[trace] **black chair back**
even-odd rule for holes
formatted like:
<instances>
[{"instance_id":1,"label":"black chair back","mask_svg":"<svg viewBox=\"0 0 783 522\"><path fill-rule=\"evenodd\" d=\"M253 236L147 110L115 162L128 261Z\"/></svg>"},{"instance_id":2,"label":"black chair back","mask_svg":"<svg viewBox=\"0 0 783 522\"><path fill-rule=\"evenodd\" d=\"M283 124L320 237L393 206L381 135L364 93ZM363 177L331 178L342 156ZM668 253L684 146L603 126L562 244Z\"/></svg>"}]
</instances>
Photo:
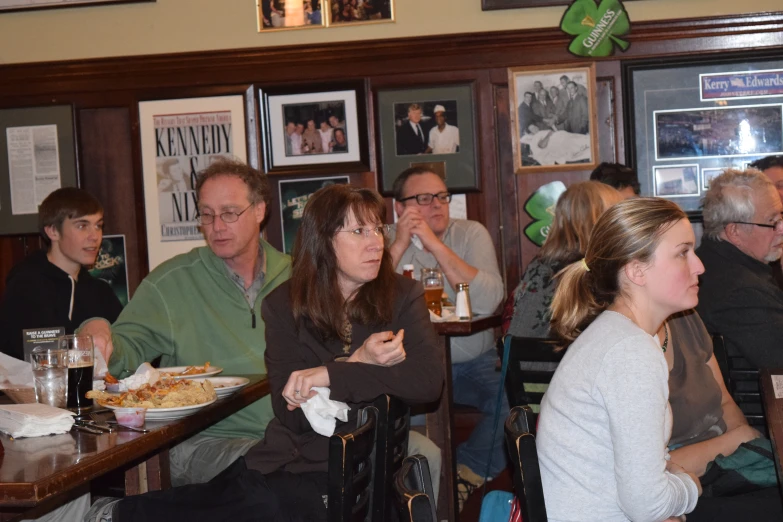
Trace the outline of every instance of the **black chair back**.
<instances>
[{"instance_id":1,"label":"black chair back","mask_svg":"<svg viewBox=\"0 0 783 522\"><path fill-rule=\"evenodd\" d=\"M528 522L547 522L547 516L540 471L534 435L531 429L535 424L536 417L532 410L529 406L516 406L511 409L510 414L505 424L506 441L513 468L513 481L515 493L519 500L523 521Z\"/></svg>"},{"instance_id":2,"label":"black chair back","mask_svg":"<svg viewBox=\"0 0 783 522\"><path fill-rule=\"evenodd\" d=\"M373 404L379 413L378 420L378 431L376 451L377 472L373 489L373 520L386 522L395 520L397 516L397 510L393 500L393 478L402 466L408 450L408 437L410 429L410 407L398 398L382 394Z\"/></svg>"},{"instance_id":3,"label":"black chair back","mask_svg":"<svg viewBox=\"0 0 783 522\"><path fill-rule=\"evenodd\" d=\"M535 404L539 405L545 392L541 390L529 390L531 384L548 384L551 380L557 365L565 354L565 350L556 351L557 341L549 339L519 337L511 336L508 367L505 386L510 407ZM504 337L498 340L499 355L502 361L504 350ZM524 388L528 384L528 389Z\"/></svg>"},{"instance_id":4,"label":"black chair back","mask_svg":"<svg viewBox=\"0 0 783 522\"><path fill-rule=\"evenodd\" d=\"M372 522L373 487L376 469L376 445L378 421L378 410L373 406L361 409L358 415L356 428L349 431L344 429L330 437L329 446L328 493L328 522Z\"/></svg>"},{"instance_id":5,"label":"black chair back","mask_svg":"<svg viewBox=\"0 0 783 522\"><path fill-rule=\"evenodd\" d=\"M400 520L404 522L436 522L436 511L431 478L427 458L418 454L404 459L401 468L395 475L394 486L399 506Z\"/></svg>"},{"instance_id":6,"label":"black chair back","mask_svg":"<svg viewBox=\"0 0 783 522\"><path fill-rule=\"evenodd\" d=\"M749 424L763 433L767 433L767 425L759 385L759 369L752 368L742 356L728 354L724 338L720 333L711 333L714 355L722 373L726 387L745 416Z\"/></svg>"}]
</instances>

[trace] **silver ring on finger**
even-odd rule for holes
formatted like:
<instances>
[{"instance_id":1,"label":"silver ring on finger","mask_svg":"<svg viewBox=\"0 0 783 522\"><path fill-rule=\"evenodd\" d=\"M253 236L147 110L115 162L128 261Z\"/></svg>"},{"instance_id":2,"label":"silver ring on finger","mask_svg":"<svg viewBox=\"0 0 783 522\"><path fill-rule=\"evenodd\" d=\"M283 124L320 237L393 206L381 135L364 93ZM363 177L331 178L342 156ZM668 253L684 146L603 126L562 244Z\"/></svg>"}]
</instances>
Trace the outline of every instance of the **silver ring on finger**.
<instances>
[{"instance_id":1,"label":"silver ring on finger","mask_svg":"<svg viewBox=\"0 0 783 522\"><path fill-rule=\"evenodd\" d=\"M298 395L300 394L300 390L295 390L295 394Z\"/></svg>"}]
</instances>

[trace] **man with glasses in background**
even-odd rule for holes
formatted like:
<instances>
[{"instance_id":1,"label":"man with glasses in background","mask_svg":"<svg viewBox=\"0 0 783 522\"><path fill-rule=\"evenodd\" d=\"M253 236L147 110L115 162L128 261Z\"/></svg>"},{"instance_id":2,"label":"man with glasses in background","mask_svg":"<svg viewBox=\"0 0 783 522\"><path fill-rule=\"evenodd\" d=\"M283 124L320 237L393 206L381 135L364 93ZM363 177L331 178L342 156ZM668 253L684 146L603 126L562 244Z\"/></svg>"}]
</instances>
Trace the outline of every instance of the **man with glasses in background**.
<instances>
[{"instance_id":1,"label":"man with glasses in background","mask_svg":"<svg viewBox=\"0 0 783 522\"><path fill-rule=\"evenodd\" d=\"M135 371L143 362L162 356L161 366L203 365L207 362L222 367L227 375L265 374L265 328L260 313L261 301L276 287L290 277L290 259L260 238L260 226L265 217L272 190L265 175L241 162L220 159L198 174L196 186L200 224L208 245L177 256L158 266L143 280L132 299L114 324L95 319L86 322L80 331L93 335L96 347L108 362L110 374L122 378ZM207 482L263 438L266 425L274 416L268 395L172 449L171 456L172 485Z\"/></svg>"},{"instance_id":2,"label":"man with glasses in background","mask_svg":"<svg viewBox=\"0 0 783 522\"><path fill-rule=\"evenodd\" d=\"M458 283L469 283L472 309L475 314L489 314L495 312L503 297L504 289L494 245L486 228L477 221L450 219L449 208L451 196L442 178L426 168L412 167L401 173L393 184L394 205L398 220L389 233L389 248L396 270L401 274L403 265L412 264L415 268L414 274L418 277L422 268L438 268L444 273L444 290L452 302L456 302L456 288ZM493 423L498 389L500 385L500 373L495 370L498 358L495 352L493 332L488 330L470 336L451 339L452 374L454 402L476 407L482 411L483 417L467 441L457 448L458 475L457 479L460 509L472 491L483 484L485 479L497 476L506 466L502 424L508 413L505 393L497 428ZM488 477L484 477L491 454L492 460Z\"/></svg>"},{"instance_id":3,"label":"man with glasses in background","mask_svg":"<svg viewBox=\"0 0 783 522\"><path fill-rule=\"evenodd\" d=\"M728 356L742 356L740 365L748 368L783 367L783 347L780 340L783 329L783 292L774 281L769 263L778 261L783 251L783 205L775 187L768 177L755 169L740 171L730 169L713 179L703 201L704 238L696 252L706 269L700 278L700 297L697 309L709 331L723 335Z\"/></svg>"}]
</instances>

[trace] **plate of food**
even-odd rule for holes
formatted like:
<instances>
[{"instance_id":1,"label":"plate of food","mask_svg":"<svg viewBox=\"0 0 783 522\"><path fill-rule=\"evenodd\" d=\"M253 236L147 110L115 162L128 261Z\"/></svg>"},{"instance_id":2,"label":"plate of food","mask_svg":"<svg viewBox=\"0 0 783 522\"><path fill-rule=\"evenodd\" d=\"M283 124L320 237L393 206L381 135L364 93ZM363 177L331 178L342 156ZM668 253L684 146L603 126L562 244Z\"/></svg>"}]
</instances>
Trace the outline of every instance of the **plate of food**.
<instances>
[{"instance_id":1,"label":"plate of food","mask_svg":"<svg viewBox=\"0 0 783 522\"><path fill-rule=\"evenodd\" d=\"M209 380L215 391L218 399L221 399L232 395L249 384L249 379L244 377L231 377L224 376L220 377L206 377L193 378L190 380L198 381Z\"/></svg>"},{"instance_id":2,"label":"plate of food","mask_svg":"<svg viewBox=\"0 0 783 522\"><path fill-rule=\"evenodd\" d=\"M221 373L223 369L219 367L211 366L209 362L207 362L202 366L182 366L159 368L158 370L163 378L167 377L171 379L183 379L197 377L204 377L214 375Z\"/></svg>"},{"instance_id":3,"label":"plate of food","mask_svg":"<svg viewBox=\"0 0 783 522\"><path fill-rule=\"evenodd\" d=\"M167 379L151 385L146 384L138 389L122 393L111 393L95 390L88 392L87 397L95 400L99 405L113 410L119 408L147 408L146 420L175 420L193 414L217 400L217 395L211 383L204 379L198 381L192 380L177 380Z\"/></svg>"}]
</instances>

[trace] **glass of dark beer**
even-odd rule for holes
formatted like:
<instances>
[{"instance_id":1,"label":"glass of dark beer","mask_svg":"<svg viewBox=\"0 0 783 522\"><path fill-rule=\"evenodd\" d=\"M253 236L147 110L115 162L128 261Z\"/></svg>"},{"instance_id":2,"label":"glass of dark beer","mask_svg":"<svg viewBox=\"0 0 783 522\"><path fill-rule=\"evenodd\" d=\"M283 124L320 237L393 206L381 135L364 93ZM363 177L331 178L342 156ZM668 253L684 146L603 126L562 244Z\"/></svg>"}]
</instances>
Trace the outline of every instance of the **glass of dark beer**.
<instances>
[{"instance_id":1,"label":"glass of dark beer","mask_svg":"<svg viewBox=\"0 0 783 522\"><path fill-rule=\"evenodd\" d=\"M88 335L66 335L59 338L59 347L68 350L68 377L67 408L79 415L83 414L91 409L93 405L92 399L88 399L85 394L92 389L93 380L94 348L92 336Z\"/></svg>"}]
</instances>

